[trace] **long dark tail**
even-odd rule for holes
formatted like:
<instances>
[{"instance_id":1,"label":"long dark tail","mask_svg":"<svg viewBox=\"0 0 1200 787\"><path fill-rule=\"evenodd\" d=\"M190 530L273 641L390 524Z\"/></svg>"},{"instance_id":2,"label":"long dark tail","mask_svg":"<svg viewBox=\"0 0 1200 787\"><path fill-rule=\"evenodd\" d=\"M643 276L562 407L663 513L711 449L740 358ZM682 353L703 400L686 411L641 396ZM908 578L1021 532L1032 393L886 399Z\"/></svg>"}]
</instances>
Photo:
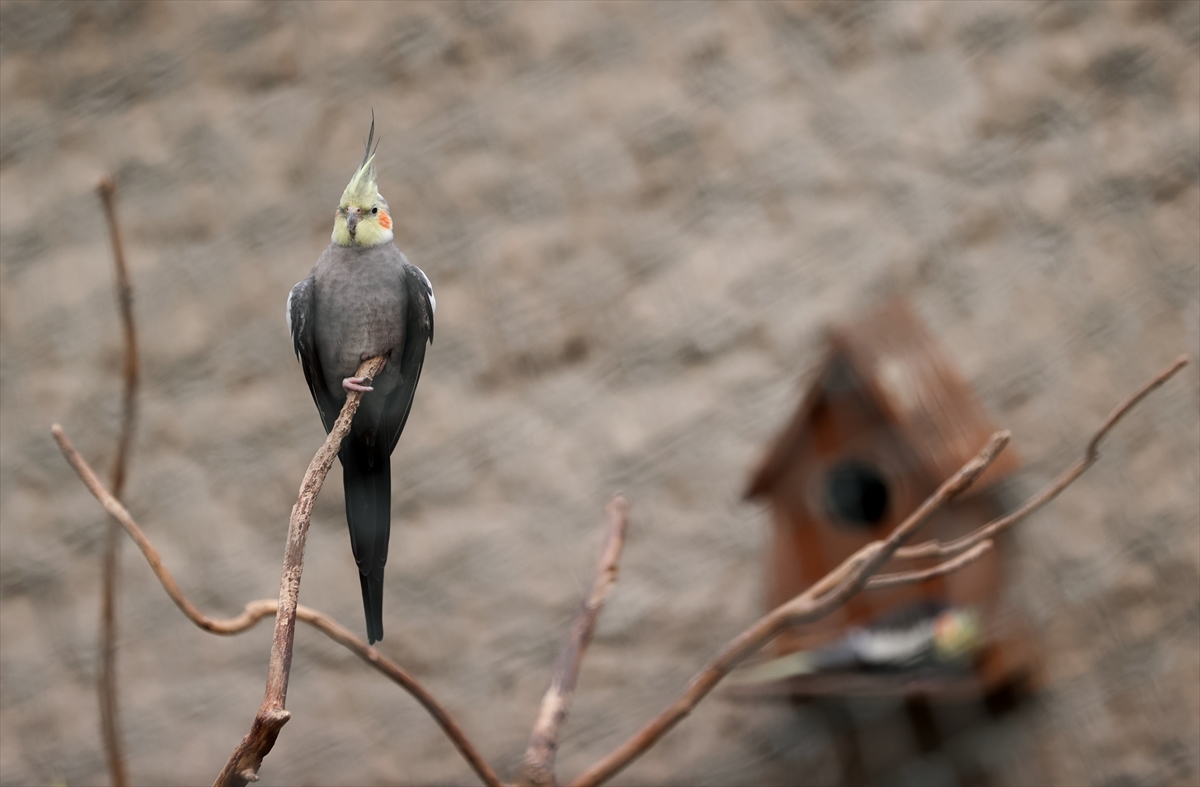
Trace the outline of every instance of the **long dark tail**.
<instances>
[{"instance_id":1,"label":"long dark tail","mask_svg":"<svg viewBox=\"0 0 1200 787\"><path fill-rule=\"evenodd\" d=\"M340 453L343 465L346 511L353 552L359 568L368 639L371 645L383 638L382 612L384 571L387 555L390 530L390 459L387 447L352 433L346 437Z\"/></svg>"}]
</instances>

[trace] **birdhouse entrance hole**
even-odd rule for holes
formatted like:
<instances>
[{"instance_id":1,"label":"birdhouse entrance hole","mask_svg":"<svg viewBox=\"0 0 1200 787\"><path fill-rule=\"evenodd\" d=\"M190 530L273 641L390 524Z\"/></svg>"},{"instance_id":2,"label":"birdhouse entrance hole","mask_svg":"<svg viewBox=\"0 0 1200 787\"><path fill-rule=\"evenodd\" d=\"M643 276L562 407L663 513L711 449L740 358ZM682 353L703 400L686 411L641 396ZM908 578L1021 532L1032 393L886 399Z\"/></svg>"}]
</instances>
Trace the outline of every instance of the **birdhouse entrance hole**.
<instances>
[{"instance_id":1,"label":"birdhouse entrance hole","mask_svg":"<svg viewBox=\"0 0 1200 787\"><path fill-rule=\"evenodd\" d=\"M834 466L828 473L825 480L825 505L830 516L834 521L860 527L871 527L884 518L888 510L889 498L889 488L882 474L873 466L860 460L846 459Z\"/></svg>"}]
</instances>

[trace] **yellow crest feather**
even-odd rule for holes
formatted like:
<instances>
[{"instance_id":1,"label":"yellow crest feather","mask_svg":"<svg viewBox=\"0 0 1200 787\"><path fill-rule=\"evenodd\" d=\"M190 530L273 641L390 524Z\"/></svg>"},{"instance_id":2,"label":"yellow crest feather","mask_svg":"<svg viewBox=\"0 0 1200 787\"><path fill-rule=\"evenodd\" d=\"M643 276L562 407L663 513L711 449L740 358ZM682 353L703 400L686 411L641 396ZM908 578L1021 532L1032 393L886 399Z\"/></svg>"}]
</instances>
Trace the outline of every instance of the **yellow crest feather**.
<instances>
[{"instance_id":1,"label":"yellow crest feather","mask_svg":"<svg viewBox=\"0 0 1200 787\"><path fill-rule=\"evenodd\" d=\"M378 190L374 162L375 154L371 149L374 138L374 116L372 110L372 119L363 161L352 177L341 198L340 205L344 207L354 205L361 207L369 207L378 196Z\"/></svg>"},{"instance_id":2,"label":"yellow crest feather","mask_svg":"<svg viewBox=\"0 0 1200 787\"><path fill-rule=\"evenodd\" d=\"M362 165L354 174L344 191L340 201L340 206L347 206L356 205L362 207L369 207L376 199L378 195L378 190L374 165L374 154L368 156Z\"/></svg>"}]
</instances>

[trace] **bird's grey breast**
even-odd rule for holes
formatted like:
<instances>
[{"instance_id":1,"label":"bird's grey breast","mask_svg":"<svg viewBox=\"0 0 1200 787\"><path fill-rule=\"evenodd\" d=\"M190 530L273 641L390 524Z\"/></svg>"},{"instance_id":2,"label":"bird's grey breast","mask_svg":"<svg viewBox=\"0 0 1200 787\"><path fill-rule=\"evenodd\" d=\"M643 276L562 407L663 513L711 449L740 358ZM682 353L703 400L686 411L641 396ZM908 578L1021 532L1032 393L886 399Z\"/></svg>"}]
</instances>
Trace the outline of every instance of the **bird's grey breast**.
<instances>
[{"instance_id":1,"label":"bird's grey breast","mask_svg":"<svg viewBox=\"0 0 1200 787\"><path fill-rule=\"evenodd\" d=\"M353 375L361 360L389 352L399 353L403 348L407 301L407 293L404 283L404 257L392 243L372 247L343 247L333 244L323 253L314 269L316 345L328 383L336 382L338 389L342 378Z\"/></svg>"}]
</instances>

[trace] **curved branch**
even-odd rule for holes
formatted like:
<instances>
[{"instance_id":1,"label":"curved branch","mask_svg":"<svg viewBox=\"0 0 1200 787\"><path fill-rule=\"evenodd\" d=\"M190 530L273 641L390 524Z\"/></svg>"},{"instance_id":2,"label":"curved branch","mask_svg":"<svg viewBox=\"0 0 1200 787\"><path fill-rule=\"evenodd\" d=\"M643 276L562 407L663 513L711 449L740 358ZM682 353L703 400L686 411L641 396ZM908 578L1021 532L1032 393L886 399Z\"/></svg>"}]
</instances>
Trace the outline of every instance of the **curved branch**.
<instances>
[{"instance_id":1,"label":"curved branch","mask_svg":"<svg viewBox=\"0 0 1200 787\"><path fill-rule=\"evenodd\" d=\"M254 624L263 614L248 607L239 617L225 620L208 617L192 604L180 590L169 570L163 564L161 558L149 540L122 504L106 489L93 470L74 447L59 424L54 424L50 430L66 460L75 471L88 490L98 501L109 515L122 526L142 552L154 573L171 599L187 618L200 628L213 633L222 634L238 633Z\"/></svg>"},{"instance_id":2,"label":"curved branch","mask_svg":"<svg viewBox=\"0 0 1200 787\"><path fill-rule=\"evenodd\" d=\"M106 531L103 557L98 688L102 733L113 787L125 787L129 782L120 730L116 656L117 623L116 618L116 589L119 573L120 524L110 518ZM123 490L136 419L136 401L139 378L139 360L137 336L132 307L133 292L125 260L121 230L116 216L115 195L116 187L112 178L105 176L96 187L101 199L112 244L117 302L122 325L123 345L123 378L122 413L117 448L110 475L113 496L119 498Z\"/></svg>"},{"instance_id":3,"label":"curved branch","mask_svg":"<svg viewBox=\"0 0 1200 787\"><path fill-rule=\"evenodd\" d=\"M122 526L141 551L169 597L190 621L203 630L220 635L234 635L249 629L262 619L278 612L278 601L272 598L248 602L237 617L223 619L207 616L191 603L180 589L155 548L125 507L109 493L94 471L73 446L60 425L55 424L51 431L64 456L89 491L112 517ZM503 783L444 707L409 673L325 614L302 605L296 605L296 618L315 628L353 652L369 665L386 676L414 697L430 714L485 784L491 787L500 787Z\"/></svg>"},{"instance_id":4,"label":"curved branch","mask_svg":"<svg viewBox=\"0 0 1200 787\"><path fill-rule=\"evenodd\" d=\"M932 557L950 557L972 548L984 540L994 538L1053 499L1095 463L1099 456L1098 445L1111 429L1135 406L1174 375L1190 361L1186 353L1177 359L1114 409L1087 443L1084 455L1053 481L1015 510L960 538L949 542L930 541L897 550L896 557L900 559L910 559Z\"/></svg>"},{"instance_id":5,"label":"curved branch","mask_svg":"<svg viewBox=\"0 0 1200 787\"><path fill-rule=\"evenodd\" d=\"M364 661L399 685L421 704L443 730L484 784L490 787L503 787L503 782L481 755L445 709L413 676L328 616L320 612L301 606L297 609L297 617L352 651Z\"/></svg>"}]
</instances>

